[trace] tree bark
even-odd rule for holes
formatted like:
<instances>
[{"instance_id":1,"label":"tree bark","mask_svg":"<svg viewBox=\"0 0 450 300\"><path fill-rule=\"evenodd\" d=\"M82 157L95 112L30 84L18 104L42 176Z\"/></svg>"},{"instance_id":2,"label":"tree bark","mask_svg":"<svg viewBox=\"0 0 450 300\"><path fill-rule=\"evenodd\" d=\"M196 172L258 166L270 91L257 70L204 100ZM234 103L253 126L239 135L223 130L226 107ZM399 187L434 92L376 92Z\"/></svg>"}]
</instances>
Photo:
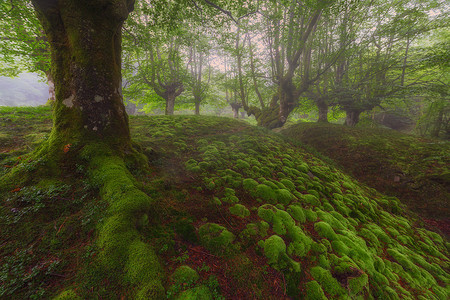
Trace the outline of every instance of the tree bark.
<instances>
[{"instance_id":1,"label":"tree bark","mask_svg":"<svg viewBox=\"0 0 450 300\"><path fill-rule=\"evenodd\" d=\"M176 98L175 95L171 94L169 94L166 99L166 102L165 115L172 115L174 114L175 98Z\"/></svg>"},{"instance_id":2,"label":"tree bark","mask_svg":"<svg viewBox=\"0 0 450 300\"><path fill-rule=\"evenodd\" d=\"M359 122L359 118L362 111L360 110L346 110L346 116L345 125L352 127L353 127Z\"/></svg>"},{"instance_id":3,"label":"tree bark","mask_svg":"<svg viewBox=\"0 0 450 300\"><path fill-rule=\"evenodd\" d=\"M328 123L328 105L324 99L320 98L318 99L316 99L316 105L318 108L318 122L321 123Z\"/></svg>"},{"instance_id":4,"label":"tree bark","mask_svg":"<svg viewBox=\"0 0 450 300\"><path fill-rule=\"evenodd\" d=\"M47 37L51 48L52 62L52 75L54 79L56 100L54 110L54 121L51 140L56 147L77 141L102 140L115 149L127 149L131 146L128 119L123 103L121 88L121 25L133 9L134 0L94 0L90 1L70 0L32 0Z\"/></svg>"},{"instance_id":5,"label":"tree bark","mask_svg":"<svg viewBox=\"0 0 450 300\"><path fill-rule=\"evenodd\" d=\"M234 118L239 119L239 109L243 106L239 103L230 103L230 105L232 109Z\"/></svg>"},{"instance_id":6,"label":"tree bark","mask_svg":"<svg viewBox=\"0 0 450 300\"><path fill-rule=\"evenodd\" d=\"M200 115L200 102L195 102L195 115Z\"/></svg>"}]
</instances>

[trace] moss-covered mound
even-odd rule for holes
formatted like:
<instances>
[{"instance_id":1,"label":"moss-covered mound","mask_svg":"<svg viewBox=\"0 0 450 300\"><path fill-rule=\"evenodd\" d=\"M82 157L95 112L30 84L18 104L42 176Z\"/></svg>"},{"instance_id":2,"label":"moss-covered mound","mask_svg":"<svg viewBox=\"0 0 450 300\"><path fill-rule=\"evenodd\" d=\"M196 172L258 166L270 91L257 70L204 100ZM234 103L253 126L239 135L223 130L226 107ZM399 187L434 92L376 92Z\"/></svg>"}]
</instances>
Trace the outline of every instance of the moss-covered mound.
<instances>
[{"instance_id":1,"label":"moss-covered mound","mask_svg":"<svg viewBox=\"0 0 450 300\"><path fill-rule=\"evenodd\" d=\"M100 194L98 200L85 199L87 208L56 206L74 214L70 228L58 214L52 214L56 221L52 227L53 219L33 220L40 215L46 215L47 209L34 210L33 200L10 191L1 195L2 216L13 216L12 207L28 213L28 220L36 229L21 232L30 242L12 243L10 233L1 239L2 262L0 290L0 297L36 297L32 291L40 281L42 296L117 299L121 298L160 299L281 299L285 298L334 299L342 298L417 299L445 299L449 297L449 271L448 244L438 234L423 229L417 221L404 214L406 210L396 198L384 196L375 190L360 184L289 142L283 136L227 118L174 116L170 117L131 117L132 133L150 160L148 168L138 167L135 161L124 160L111 154L99 144L86 147L81 152L78 173L70 171L68 180L79 174L78 184L89 182L90 191ZM45 252L53 242L45 237L52 236L57 240L71 229L82 231L78 224L99 224L81 240L85 247L63 242L51 254L66 253L58 259L69 263L54 271L38 259L26 260L30 253ZM46 203L64 195L60 201L71 199L65 194L47 192ZM22 279L40 270L31 287ZM92 209L88 208L99 200L104 210ZM22 277L11 277L13 270L21 270ZM73 188L73 197L77 197L79 189ZM23 257L19 264L14 262L17 257ZM34 245L30 252L25 245ZM10 200L11 193L19 197ZM69 256L74 252L82 255Z\"/></svg>"},{"instance_id":2,"label":"moss-covered mound","mask_svg":"<svg viewBox=\"0 0 450 300\"><path fill-rule=\"evenodd\" d=\"M425 221L440 228L445 234L450 235L450 207L448 199L450 199L450 143L446 141L425 139L397 132L393 130L377 128L354 128L332 124L306 123L299 123L281 131L284 135L309 146L337 162L345 172L349 172L361 181L383 193L397 197L411 209L424 217Z\"/></svg>"}]
</instances>

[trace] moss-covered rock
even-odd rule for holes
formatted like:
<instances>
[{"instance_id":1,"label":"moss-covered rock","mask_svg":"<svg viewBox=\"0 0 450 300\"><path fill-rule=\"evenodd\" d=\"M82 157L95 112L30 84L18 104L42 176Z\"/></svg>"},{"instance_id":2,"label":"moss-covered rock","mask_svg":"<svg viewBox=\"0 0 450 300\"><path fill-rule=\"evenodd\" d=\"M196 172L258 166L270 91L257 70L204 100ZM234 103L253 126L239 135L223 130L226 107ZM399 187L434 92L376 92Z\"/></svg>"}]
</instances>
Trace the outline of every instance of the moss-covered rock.
<instances>
[{"instance_id":1,"label":"moss-covered rock","mask_svg":"<svg viewBox=\"0 0 450 300\"><path fill-rule=\"evenodd\" d=\"M200 277L197 271L186 265L182 265L175 270L171 276L172 280L175 284L184 285L188 285L188 286L198 281Z\"/></svg>"},{"instance_id":2,"label":"moss-covered rock","mask_svg":"<svg viewBox=\"0 0 450 300\"><path fill-rule=\"evenodd\" d=\"M206 223L200 227L198 232L200 241L203 246L209 250L215 253L219 254L223 254L231 250L231 245L235 238L234 234L229 231L224 227L220 225L213 223Z\"/></svg>"}]
</instances>

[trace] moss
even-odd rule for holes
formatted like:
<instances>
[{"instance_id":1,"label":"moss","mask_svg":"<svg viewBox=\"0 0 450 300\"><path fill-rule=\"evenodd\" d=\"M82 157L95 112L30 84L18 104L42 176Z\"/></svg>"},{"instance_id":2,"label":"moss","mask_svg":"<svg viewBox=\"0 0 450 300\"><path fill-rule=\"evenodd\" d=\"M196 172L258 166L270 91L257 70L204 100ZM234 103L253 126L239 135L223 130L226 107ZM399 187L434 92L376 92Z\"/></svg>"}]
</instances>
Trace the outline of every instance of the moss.
<instances>
[{"instance_id":1,"label":"moss","mask_svg":"<svg viewBox=\"0 0 450 300\"><path fill-rule=\"evenodd\" d=\"M295 205L295 204L293 205L289 205L287 211L293 218L301 223L305 223L306 221L306 217L303 208L299 205Z\"/></svg>"},{"instance_id":2,"label":"moss","mask_svg":"<svg viewBox=\"0 0 450 300\"><path fill-rule=\"evenodd\" d=\"M74 290L70 289L68 290L66 290L59 294L57 297L53 298L53 300L75 300L82 299L82 297L78 296L75 292Z\"/></svg>"},{"instance_id":3,"label":"moss","mask_svg":"<svg viewBox=\"0 0 450 300\"><path fill-rule=\"evenodd\" d=\"M316 212L311 210L312 209L308 209L304 210L304 211L307 221L312 222L316 222L317 220L317 214Z\"/></svg>"},{"instance_id":4,"label":"moss","mask_svg":"<svg viewBox=\"0 0 450 300\"><path fill-rule=\"evenodd\" d=\"M324 222L318 222L314 224L314 228L319 235L323 237L327 238L331 240L335 240L337 237L337 236L333 229L328 223Z\"/></svg>"},{"instance_id":5,"label":"moss","mask_svg":"<svg viewBox=\"0 0 450 300\"><path fill-rule=\"evenodd\" d=\"M295 186L293 182L291 180L287 179L281 179L280 182L281 183L291 192L294 192L295 190Z\"/></svg>"},{"instance_id":6,"label":"moss","mask_svg":"<svg viewBox=\"0 0 450 300\"><path fill-rule=\"evenodd\" d=\"M368 275L364 273L360 275L361 276L348 278L348 290L350 291L350 295L356 295L363 291L365 289L369 290L368 289Z\"/></svg>"},{"instance_id":7,"label":"moss","mask_svg":"<svg viewBox=\"0 0 450 300\"><path fill-rule=\"evenodd\" d=\"M263 200L264 202L274 204L276 203L276 199L277 195L276 196L275 190L268 186L264 184L259 184L256 188L256 193L257 197Z\"/></svg>"},{"instance_id":8,"label":"moss","mask_svg":"<svg viewBox=\"0 0 450 300\"><path fill-rule=\"evenodd\" d=\"M277 263L281 256L286 253L286 245L284 241L280 236L276 235L272 235L272 236L265 240L264 243L264 253L267 258L268 258L268 262L271 264Z\"/></svg>"},{"instance_id":9,"label":"moss","mask_svg":"<svg viewBox=\"0 0 450 300\"><path fill-rule=\"evenodd\" d=\"M245 190L251 194L253 194L256 190L257 185L258 187L258 182L251 178L247 178L242 181L242 185L244 189Z\"/></svg>"},{"instance_id":10,"label":"moss","mask_svg":"<svg viewBox=\"0 0 450 300\"><path fill-rule=\"evenodd\" d=\"M277 208L272 205L268 204L264 204L258 208L258 216L267 222L272 222L273 218L274 218L275 214L278 210Z\"/></svg>"},{"instance_id":11,"label":"moss","mask_svg":"<svg viewBox=\"0 0 450 300\"><path fill-rule=\"evenodd\" d=\"M192 225L192 221L188 219L184 218L182 218L176 222L173 227L176 234L177 234L185 241L191 242L192 243L196 243L198 242L198 238L196 234L196 230L194 226Z\"/></svg>"},{"instance_id":12,"label":"moss","mask_svg":"<svg viewBox=\"0 0 450 300\"><path fill-rule=\"evenodd\" d=\"M181 265L183 266L178 267L173 273L171 277L173 282L176 284L183 285L188 285L188 286L198 281L200 277L197 271L186 265Z\"/></svg>"},{"instance_id":13,"label":"moss","mask_svg":"<svg viewBox=\"0 0 450 300\"><path fill-rule=\"evenodd\" d=\"M165 297L165 293L164 289L161 284L160 281L154 280L156 281L145 282L145 283L137 292L135 298L136 300L157 299L164 299Z\"/></svg>"},{"instance_id":14,"label":"moss","mask_svg":"<svg viewBox=\"0 0 450 300\"><path fill-rule=\"evenodd\" d=\"M289 258L286 253L286 245L284 241L280 236L276 235L272 235L272 236L265 240L262 245L265 255L268 259L269 264L270 264L275 268L279 270L289 267L293 272L300 272L300 264L297 262Z\"/></svg>"},{"instance_id":15,"label":"moss","mask_svg":"<svg viewBox=\"0 0 450 300\"><path fill-rule=\"evenodd\" d=\"M250 215L250 211L243 205L239 204L235 204L234 206L229 208L230 213L234 215L238 216L242 218L244 218Z\"/></svg>"},{"instance_id":16,"label":"moss","mask_svg":"<svg viewBox=\"0 0 450 300\"><path fill-rule=\"evenodd\" d=\"M201 244L206 248L212 252L219 254L223 254L230 250L230 247L235 238L235 236L224 227L220 225L213 223L208 223L203 225L199 229L199 236Z\"/></svg>"},{"instance_id":17,"label":"moss","mask_svg":"<svg viewBox=\"0 0 450 300\"><path fill-rule=\"evenodd\" d=\"M314 241L311 245L311 250L315 252L315 253L322 254L327 252L327 248L324 244L315 242Z\"/></svg>"},{"instance_id":18,"label":"moss","mask_svg":"<svg viewBox=\"0 0 450 300\"><path fill-rule=\"evenodd\" d=\"M290 192L286 189L279 189L275 191L277 202L278 202L284 205L288 205L291 201L295 199L295 196Z\"/></svg>"},{"instance_id":19,"label":"moss","mask_svg":"<svg viewBox=\"0 0 450 300\"><path fill-rule=\"evenodd\" d=\"M337 296L345 294L346 291L332 275L328 270L322 268L322 267L317 266L310 269L310 273L313 278L320 284L325 291L326 292L332 296Z\"/></svg>"},{"instance_id":20,"label":"moss","mask_svg":"<svg viewBox=\"0 0 450 300\"><path fill-rule=\"evenodd\" d=\"M324 300L328 299L326 298L323 290L319 283L317 281L313 280L313 281L308 282L305 284L306 292L306 299L313 300Z\"/></svg>"}]
</instances>

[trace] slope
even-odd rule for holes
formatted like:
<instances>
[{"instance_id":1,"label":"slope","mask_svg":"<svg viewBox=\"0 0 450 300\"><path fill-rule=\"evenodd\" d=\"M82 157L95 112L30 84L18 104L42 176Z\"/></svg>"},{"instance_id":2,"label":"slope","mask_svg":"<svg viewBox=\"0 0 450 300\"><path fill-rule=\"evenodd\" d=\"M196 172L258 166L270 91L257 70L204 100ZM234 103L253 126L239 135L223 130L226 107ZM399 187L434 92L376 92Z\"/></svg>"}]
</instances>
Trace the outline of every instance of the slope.
<instances>
[{"instance_id":1,"label":"slope","mask_svg":"<svg viewBox=\"0 0 450 300\"><path fill-rule=\"evenodd\" d=\"M301 298L316 299L355 298L377 298L446 299L449 294L449 271L448 244L437 234L421 228L416 220L403 213L404 209L396 198L385 196L359 183L278 135L233 119L210 117L176 116L172 117L131 117L133 136L149 159L148 169L128 163L129 171L151 201L151 210L146 209L134 217L134 234L158 255L159 269L142 269L139 250L129 254L139 257L121 269L107 270L120 255L108 242L120 240L124 232L111 230L106 237L101 233L108 229L107 209L119 212L130 208L106 203L95 195L99 188L80 161L76 170L67 170L67 178L58 178L67 185L72 180L70 197L62 192L46 193L45 204L52 203L61 210L50 219L41 220L50 210L40 208L33 212L34 203L22 193L33 187L22 187L16 192L10 191L2 195L2 219L10 218L19 212L27 212L27 225L36 225L30 229L21 222L14 223L29 240L11 233L0 241L2 257L2 296L33 295L37 280L18 286L19 276L11 277L12 270L23 270L21 275L39 273L32 278L41 279L41 294L47 296L61 292L58 298L149 298L155 294L151 287L142 290L143 283L136 284L136 278L152 278L152 272L163 278L166 299L210 299L253 298L262 299ZM51 261L42 253L47 249L63 263L56 272L41 261ZM19 267L14 259L20 254L26 257L29 245L33 245L32 253L41 253L36 259L22 260ZM84 185L90 193L82 202L74 201ZM77 231L77 238L65 239L73 230ZM103 180L101 171L97 170L97 179ZM106 256L111 265L103 265ZM98 223L93 234L92 222ZM88 225L79 226L82 219ZM10 163L13 159L7 155L6 160ZM7 226L1 222L2 232ZM119 184L113 190L122 189Z\"/></svg>"},{"instance_id":2,"label":"slope","mask_svg":"<svg viewBox=\"0 0 450 300\"><path fill-rule=\"evenodd\" d=\"M342 170L351 174L359 180L385 194L397 197L412 210L421 215L428 224L438 228L446 235L450 236L449 202L450 196L450 143L445 141L427 139L401 133L393 130L378 128L352 128L334 124L300 123L283 130L282 134L311 147L332 159L340 165Z\"/></svg>"}]
</instances>

